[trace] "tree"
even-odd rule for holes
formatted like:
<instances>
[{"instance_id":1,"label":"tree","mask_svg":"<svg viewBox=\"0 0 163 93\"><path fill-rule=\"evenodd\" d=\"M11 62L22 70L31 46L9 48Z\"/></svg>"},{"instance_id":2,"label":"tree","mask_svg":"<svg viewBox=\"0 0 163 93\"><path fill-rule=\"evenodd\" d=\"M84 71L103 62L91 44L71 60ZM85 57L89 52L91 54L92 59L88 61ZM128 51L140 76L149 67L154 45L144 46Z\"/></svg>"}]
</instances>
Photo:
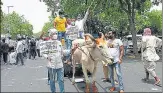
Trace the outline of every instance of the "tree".
<instances>
[{"instance_id":1,"label":"tree","mask_svg":"<svg viewBox=\"0 0 163 93\"><path fill-rule=\"evenodd\" d=\"M148 19L149 23L150 21L150 26L156 27L159 31L160 33L162 30L162 11L158 10L154 10L152 11L147 13Z\"/></svg>"},{"instance_id":2,"label":"tree","mask_svg":"<svg viewBox=\"0 0 163 93\"><path fill-rule=\"evenodd\" d=\"M42 29L42 31L44 31L46 33L45 36L48 36L48 33L47 33L49 29L52 29L53 27L53 26L52 22L48 22L46 23L45 23Z\"/></svg>"},{"instance_id":3,"label":"tree","mask_svg":"<svg viewBox=\"0 0 163 93\"><path fill-rule=\"evenodd\" d=\"M47 11L50 12L51 12L51 16L54 17L55 15L54 16L55 11L56 11L61 8L60 7L58 4L60 4L60 0L40 0L40 2L44 2L45 4L45 6L46 4L48 8Z\"/></svg>"},{"instance_id":4,"label":"tree","mask_svg":"<svg viewBox=\"0 0 163 93\"><path fill-rule=\"evenodd\" d=\"M146 25L150 25L151 20L150 22L149 20L145 18L147 12L149 11L152 5L152 4L156 5L162 1L160 0L153 0L153 2L152 2L149 0L61 0L60 3L61 3L60 8L62 8L66 14L67 14L71 17L75 18L78 14L83 14L85 13L87 8L92 4L91 8L91 12L89 18L91 20L93 20L97 18L100 22L101 20L104 25L106 21L107 22L108 22L109 27L112 27L116 29L120 32L122 33L122 32L127 30L130 32L131 32L133 39L133 48L134 54L137 54L137 44L136 35L139 29L140 29ZM50 0L49 1L47 0L46 3L52 4ZM144 20L136 20L140 18L144 18L146 19ZM140 25L141 22L146 23ZM48 6L50 6L49 4ZM54 6L53 8L55 8Z\"/></svg>"},{"instance_id":5,"label":"tree","mask_svg":"<svg viewBox=\"0 0 163 93\"><path fill-rule=\"evenodd\" d=\"M23 16L21 16L15 12L11 13L13 14L7 14L3 13L3 17L1 25L1 30L3 34L5 34L10 33L12 38L16 38L17 33L18 34L31 36L32 35L33 35L32 29L33 31L33 26L26 20L25 19Z\"/></svg>"},{"instance_id":6,"label":"tree","mask_svg":"<svg viewBox=\"0 0 163 93\"><path fill-rule=\"evenodd\" d=\"M3 4L1 0L0 3L0 14L1 18L0 19L0 23L2 23L3 15L3 13L1 7ZM1 39L1 30L0 32L0 41ZM0 28L3 28L1 26L0 24Z\"/></svg>"}]
</instances>

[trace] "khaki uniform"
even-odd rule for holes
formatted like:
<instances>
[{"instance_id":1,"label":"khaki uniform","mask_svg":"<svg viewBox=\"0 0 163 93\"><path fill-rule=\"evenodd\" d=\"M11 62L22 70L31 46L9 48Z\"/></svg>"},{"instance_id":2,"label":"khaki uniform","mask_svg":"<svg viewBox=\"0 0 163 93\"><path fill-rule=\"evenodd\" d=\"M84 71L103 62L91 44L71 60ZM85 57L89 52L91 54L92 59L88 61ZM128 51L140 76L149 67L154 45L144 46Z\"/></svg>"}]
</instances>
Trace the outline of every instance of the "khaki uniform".
<instances>
[{"instance_id":1,"label":"khaki uniform","mask_svg":"<svg viewBox=\"0 0 163 93\"><path fill-rule=\"evenodd\" d=\"M154 61L158 61L160 58L157 54L155 48L156 47L158 47L155 45L159 45L156 43L161 43L162 41L162 40L154 36L143 36L142 39L142 47L144 51L143 52L142 57L143 55L143 61L145 62L143 62L145 70L150 73L153 77L156 77L155 69L156 67L156 62Z\"/></svg>"}]
</instances>

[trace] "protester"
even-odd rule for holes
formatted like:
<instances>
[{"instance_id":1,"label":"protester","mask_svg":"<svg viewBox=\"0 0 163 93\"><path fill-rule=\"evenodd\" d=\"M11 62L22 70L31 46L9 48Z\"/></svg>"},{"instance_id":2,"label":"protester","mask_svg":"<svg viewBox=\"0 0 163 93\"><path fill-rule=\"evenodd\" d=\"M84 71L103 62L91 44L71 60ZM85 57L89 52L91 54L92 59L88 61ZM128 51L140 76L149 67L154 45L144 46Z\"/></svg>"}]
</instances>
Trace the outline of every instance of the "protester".
<instances>
[{"instance_id":1,"label":"protester","mask_svg":"<svg viewBox=\"0 0 163 93\"><path fill-rule=\"evenodd\" d=\"M116 32L114 31L109 31L108 36L109 40L108 41L108 45L111 55L114 59L114 61L112 65L108 65L110 73L110 77L112 86L110 89L111 92L115 91L115 87L114 76L114 67L116 70L116 72L118 79L120 90L120 92L124 92L124 88L122 78L122 76L120 64L122 63L122 59L124 50L122 41L120 39L116 39Z\"/></svg>"},{"instance_id":2,"label":"protester","mask_svg":"<svg viewBox=\"0 0 163 93\"><path fill-rule=\"evenodd\" d=\"M9 46L6 42L5 44L5 39L2 40L2 46L1 44L3 58L4 63L7 64L8 58Z\"/></svg>"},{"instance_id":3,"label":"protester","mask_svg":"<svg viewBox=\"0 0 163 93\"><path fill-rule=\"evenodd\" d=\"M62 46L61 42L57 40L57 30L53 31L55 30L51 31L50 30L49 37L50 35L50 40L47 41L54 41L56 44L56 51L58 52L52 53L51 52L48 54L43 54L44 57L48 59L48 65L47 65L50 78L50 84L51 92L54 93L56 92L55 81L56 74L57 74L57 78L60 90L61 93L63 93L65 91L64 88L64 70L62 60L63 53Z\"/></svg>"},{"instance_id":4,"label":"protester","mask_svg":"<svg viewBox=\"0 0 163 93\"><path fill-rule=\"evenodd\" d=\"M58 32L58 40L61 41L62 39L63 37L65 41L66 40L65 31L66 33L67 22L66 18L64 16L64 12L63 11L59 11L59 16L57 16L54 20L54 27ZM62 45L66 43L64 42L63 42Z\"/></svg>"},{"instance_id":5,"label":"protester","mask_svg":"<svg viewBox=\"0 0 163 93\"><path fill-rule=\"evenodd\" d=\"M30 59L32 55L33 58L31 59L35 59L36 55L36 43L33 37L30 42L30 58L28 59Z\"/></svg>"},{"instance_id":6,"label":"protester","mask_svg":"<svg viewBox=\"0 0 163 93\"><path fill-rule=\"evenodd\" d=\"M70 36L72 32L72 31L68 29L73 28L75 28L74 20L70 20L70 18L67 22L66 35L66 49L70 50L72 45L71 42L72 44L72 40Z\"/></svg>"},{"instance_id":7,"label":"protester","mask_svg":"<svg viewBox=\"0 0 163 93\"><path fill-rule=\"evenodd\" d=\"M104 47L104 45L107 49L107 38L106 40L107 36L106 35L104 36L105 35L101 32L98 33L98 39L97 37L96 42L99 48L99 46L103 46ZM103 66L104 78L101 80L104 82L111 82L109 76L110 74L109 73L108 64L103 61L102 60ZM118 84L117 81L118 80L115 80L115 84ZM103 48L103 50L108 52L109 53L105 48ZM114 79L116 79L116 75L114 75ZM115 68L114 71L115 73ZM106 37L106 38L105 39L105 37Z\"/></svg>"},{"instance_id":8,"label":"protester","mask_svg":"<svg viewBox=\"0 0 163 93\"><path fill-rule=\"evenodd\" d=\"M27 48L26 47L26 43L25 36L23 36L21 42L22 40L23 48L23 58L27 58L26 50Z\"/></svg>"},{"instance_id":9,"label":"protester","mask_svg":"<svg viewBox=\"0 0 163 93\"><path fill-rule=\"evenodd\" d=\"M75 26L77 26L79 31L78 38L84 38L84 24L85 24L89 14L89 8L88 8L86 13L83 19L81 19L81 15L78 15L77 20L75 22Z\"/></svg>"},{"instance_id":10,"label":"protester","mask_svg":"<svg viewBox=\"0 0 163 93\"><path fill-rule=\"evenodd\" d=\"M107 43L102 32L99 32L98 34L98 38L96 40L97 45L99 46L103 45L101 46L107 45ZM104 63L106 62L102 62L103 64L103 70L105 78L101 81L107 82L111 82L108 76L110 75L108 75L109 73L108 69L107 64Z\"/></svg>"},{"instance_id":11,"label":"protester","mask_svg":"<svg viewBox=\"0 0 163 93\"><path fill-rule=\"evenodd\" d=\"M18 64L20 58L21 64L22 65L24 65L23 56L23 52L24 46L23 48L22 38L21 37L18 37L17 41L18 40L16 48L17 57L16 55L16 61L15 65L19 65Z\"/></svg>"},{"instance_id":12,"label":"protester","mask_svg":"<svg viewBox=\"0 0 163 93\"><path fill-rule=\"evenodd\" d=\"M156 80L155 85L156 85L160 83L160 80L158 76L157 76L155 71L156 67L156 61L160 59L156 52L155 48L158 47L155 45L159 45L156 43L162 43L162 40L155 36L153 36L150 28L145 28L144 31L142 39L143 56L144 66L146 74L146 78L145 78L142 80L149 81L149 73L153 78L154 76L155 82Z\"/></svg>"},{"instance_id":13,"label":"protester","mask_svg":"<svg viewBox=\"0 0 163 93\"><path fill-rule=\"evenodd\" d=\"M36 44L36 48L38 57L40 57L40 44L41 40L39 39L37 39Z\"/></svg>"}]
</instances>

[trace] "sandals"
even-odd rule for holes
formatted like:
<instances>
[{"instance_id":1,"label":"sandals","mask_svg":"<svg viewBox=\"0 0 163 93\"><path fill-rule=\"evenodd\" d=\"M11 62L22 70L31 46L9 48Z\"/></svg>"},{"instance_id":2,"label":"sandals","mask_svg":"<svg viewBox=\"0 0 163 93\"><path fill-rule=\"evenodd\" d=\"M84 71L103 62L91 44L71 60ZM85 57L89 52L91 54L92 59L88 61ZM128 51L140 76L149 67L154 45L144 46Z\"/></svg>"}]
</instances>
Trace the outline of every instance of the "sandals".
<instances>
[{"instance_id":1,"label":"sandals","mask_svg":"<svg viewBox=\"0 0 163 93\"><path fill-rule=\"evenodd\" d=\"M113 87L109 89L111 93L112 92L115 91L115 87Z\"/></svg>"},{"instance_id":2,"label":"sandals","mask_svg":"<svg viewBox=\"0 0 163 93\"><path fill-rule=\"evenodd\" d=\"M160 79L156 81L154 85L160 85L159 82L160 84Z\"/></svg>"}]
</instances>

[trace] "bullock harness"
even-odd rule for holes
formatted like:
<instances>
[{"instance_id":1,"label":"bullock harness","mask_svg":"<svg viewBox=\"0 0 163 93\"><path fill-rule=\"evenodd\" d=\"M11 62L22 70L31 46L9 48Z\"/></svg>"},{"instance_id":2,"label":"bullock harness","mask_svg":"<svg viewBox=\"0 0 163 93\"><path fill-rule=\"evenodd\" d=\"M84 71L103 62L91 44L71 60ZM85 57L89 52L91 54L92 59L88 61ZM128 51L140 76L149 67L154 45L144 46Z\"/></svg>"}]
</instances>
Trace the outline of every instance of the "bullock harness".
<instances>
[{"instance_id":1,"label":"bullock harness","mask_svg":"<svg viewBox=\"0 0 163 93\"><path fill-rule=\"evenodd\" d=\"M88 50L88 46L87 48L89 55L87 55L87 53L80 47L77 48L83 52L83 53L89 57L90 55L91 60L95 61L95 60L90 53L89 48Z\"/></svg>"}]
</instances>

